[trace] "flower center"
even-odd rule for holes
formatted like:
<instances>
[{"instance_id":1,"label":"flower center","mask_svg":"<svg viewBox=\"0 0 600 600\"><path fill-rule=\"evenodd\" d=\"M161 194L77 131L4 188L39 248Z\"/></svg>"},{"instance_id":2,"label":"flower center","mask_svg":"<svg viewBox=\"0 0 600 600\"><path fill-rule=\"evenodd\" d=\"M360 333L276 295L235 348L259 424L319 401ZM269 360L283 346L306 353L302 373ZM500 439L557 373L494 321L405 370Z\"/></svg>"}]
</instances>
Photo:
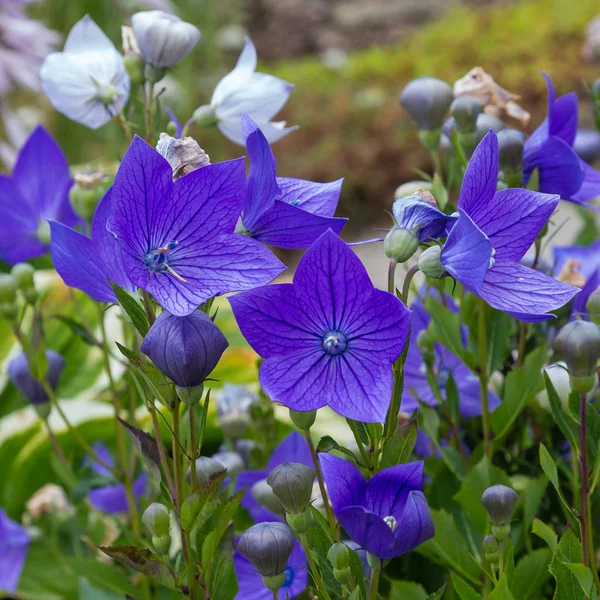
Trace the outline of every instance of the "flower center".
<instances>
[{"instance_id":1,"label":"flower center","mask_svg":"<svg viewBox=\"0 0 600 600\"><path fill-rule=\"evenodd\" d=\"M347 338L345 334L337 330L333 330L328 332L323 336L322 347L329 354L335 356L339 355L346 351L348 344Z\"/></svg>"},{"instance_id":2,"label":"flower center","mask_svg":"<svg viewBox=\"0 0 600 600\"><path fill-rule=\"evenodd\" d=\"M186 282L183 278L173 270L168 261L169 252L173 250L178 246L178 242L174 240L170 240L165 246L147 252L144 258L144 264L151 272L160 273L169 272L180 280Z\"/></svg>"},{"instance_id":3,"label":"flower center","mask_svg":"<svg viewBox=\"0 0 600 600\"><path fill-rule=\"evenodd\" d=\"M392 516L388 516L383 519L383 520L390 528L392 532L395 532L397 525L397 520Z\"/></svg>"}]
</instances>

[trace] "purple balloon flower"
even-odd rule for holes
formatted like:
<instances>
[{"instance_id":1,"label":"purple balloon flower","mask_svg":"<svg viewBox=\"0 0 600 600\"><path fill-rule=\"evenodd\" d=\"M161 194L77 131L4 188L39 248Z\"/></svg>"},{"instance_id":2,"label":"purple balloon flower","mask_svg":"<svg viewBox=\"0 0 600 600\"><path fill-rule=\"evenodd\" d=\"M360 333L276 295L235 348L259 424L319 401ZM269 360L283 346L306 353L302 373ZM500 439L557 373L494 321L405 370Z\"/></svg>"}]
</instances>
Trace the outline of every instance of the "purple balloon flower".
<instances>
[{"instance_id":1,"label":"purple balloon flower","mask_svg":"<svg viewBox=\"0 0 600 600\"><path fill-rule=\"evenodd\" d=\"M468 290L482 298L491 306L523 321L536 322L552 319L553 315L544 314L565 305L579 290L519 263L546 223L559 202L559 197L520 189L507 189L496 192L498 173L498 141L495 133L490 131L475 150L464 177L458 204L460 217L450 233L441 254L441 261L446 271Z\"/></svg>"},{"instance_id":2,"label":"purple balloon flower","mask_svg":"<svg viewBox=\"0 0 600 600\"><path fill-rule=\"evenodd\" d=\"M410 413L419 408L417 399L431 406L437 406L438 402L433 393L427 379L426 365L417 344L419 333L427 329L431 320L430 315L426 312L422 302L418 300L410 306L412 311L411 328L411 341L404 366L404 385L401 408L405 412ZM461 414L468 418L481 415L481 394L479 378L455 355L440 344L436 343L434 347L435 358L433 368L442 398L446 399L446 384L451 374L458 389L460 402L459 409ZM489 402L489 408L493 411L500 403L500 399L492 392L488 390ZM446 300L452 309L456 308L449 296Z\"/></svg>"},{"instance_id":3,"label":"purple balloon flower","mask_svg":"<svg viewBox=\"0 0 600 600\"><path fill-rule=\"evenodd\" d=\"M271 456L266 469L250 470L239 472L236 479L236 491L245 487L248 488L240 504L248 511L255 522L265 522L282 520L276 514L258 504L252 495L252 486L258 482L266 479L273 468L285 462L292 462L304 464L312 468L314 466L307 442L299 432L293 431L277 445Z\"/></svg>"},{"instance_id":4,"label":"purple balloon flower","mask_svg":"<svg viewBox=\"0 0 600 600\"><path fill-rule=\"evenodd\" d=\"M192 387L201 385L215 367L228 345L226 338L205 312L196 311L185 317L175 317L164 310L153 324L145 337L141 346L141 351L148 356L160 371L181 387Z\"/></svg>"},{"instance_id":5,"label":"purple balloon flower","mask_svg":"<svg viewBox=\"0 0 600 600\"><path fill-rule=\"evenodd\" d=\"M259 242L233 232L242 207L244 188L244 160L240 159L209 165L172 181L172 168L160 154L140 138L136 136L124 157L116 177L112 194L112 210L107 227L118 238L126 274L132 283L152 294L162 307L176 316L187 316L210 297L232 291L243 290L268 283L284 270L283 264Z\"/></svg>"},{"instance_id":6,"label":"purple balloon flower","mask_svg":"<svg viewBox=\"0 0 600 600\"><path fill-rule=\"evenodd\" d=\"M91 229L91 239L59 222L50 221L51 235L51 250L53 262L57 271L67 285L82 290L97 302L118 302L110 281L132 292L135 288L126 275L119 245L116 239L107 229L107 222L111 213L112 187L106 193L96 209Z\"/></svg>"},{"instance_id":7,"label":"purple balloon flower","mask_svg":"<svg viewBox=\"0 0 600 600\"><path fill-rule=\"evenodd\" d=\"M17 588L25 562L26 557L30 541L30 537L26 530L19 524L9 519L4 510L0 508L0 589L9 593L14 593Z\"/></svg>"},{"instance_id":8,"label":"purple balloon flower","mask_svg":"<svg viewBox=\"0 0 600 600\"><path fill-rule=\"evenodd\" d=\"M563 199L579 204L583 204L600 194L600 174L577 155L574 146L577 133L578 113L577 96L573 91L556 99L553 85L550 77L543 73L548 87L548 116L525 143L523 159L524 180L526 184L535 168L539 172L539 190L545 193L558 194Z\"/></svg>"},{"instance_id":9,"label":"purple balloon flower","mask_svg":"<svg viewBox=\"0 0 600 600\"><path fill-rule=\"evenodd\" d=\"M434 536L434 528L426 498L422 492L423 462L408 463L385 469L374 476L367 482L357 468L349 461L327 454L320 454L319 458L335 515L351 539L357 543L368 552L382 559L390 559L408 552Z\"/></svg>"},{"instance_id":10,"label":"purple balloon flower","mask_svg":"<svg viewBox=\"0 0 600 600\"><path fill-rule=\"evenodd\" d=\"M234 567L239 587L239 591L234 600L273 600L273 592L266 588L260 575L250 561L243 556L240 552L236 551L234 555ZM284 600L297 597L306 589L308 582L307 560L301 546L297 542L290 556L284 572L285 577L284 582L278 593L279 600Z\"/></svg>"},{"instance_id":11,"label":"purple balloon flower","mask_svg":"<svg viewBox=\"0 0 600 600\"><path fill-rule=\"evenodd\" d=\"M367 422L382 422L385 418L392 392L392 365L401 353L408 334L410 312L394 295L375 289L364 266L354 253L337 235L330 231L322 235L306 252L298 265L293 284L272 285L239 294L229 299L241 331L252 347L265 359L260 368L260 384L272 400L299 411L315 410L327 405L345 417Z\"/></svg>"},{"instance_id":12,"label":"purple balloon flower","mask_svg":"<svg viewBox=\"0 0 600 600\"><path fill-rule=\"evenodd\" d=\"M333 217L339 197L342 180L324 184L301 180L276 177L276 161L266 137L251 118L242 114L242 125L248 155L252 161L246 184L246 193L242 216L237 229L259 241L282 248L306 248L329 228L339 234L348 219Z\"/></svg>"},{"instance_id":13,"label":"purple balloon flower","mask_svg":"<svg viewBox=\"0 0 600 600\"><path fill-rule=\"evenodd\" d=\"M43 127L39 126L34 129L21 150L11 176L0 175L0 259L12 264L42 255L47 252L49 237L47 220L52 219L71 226L76 224L78 220L69 203L69 190L72 183L66 158L57 143Z\"/></svg>"},{"instance_id":14,"label":"purple balloon flower","mask_svg":"<svg viewBox=\"0 0 600 600\"><path fill-rule=\"evenodd\" d=\"M92 506L99 511L109 514L127 513L128 509L128 503L125 488L123 484L115 484L96 488L88 493L88 498ZM148 473L142 472L138 478L134 481L132 488L133 494L135 498L140 498L146 494L148 482ZM113 466L114 462L110 452L103 443L95 442L92 447L98 456L108 465ZM110 477L111 473L106 467L94 461L91 461L91 468L97 475Z\"/></svg>"}]
</instances>

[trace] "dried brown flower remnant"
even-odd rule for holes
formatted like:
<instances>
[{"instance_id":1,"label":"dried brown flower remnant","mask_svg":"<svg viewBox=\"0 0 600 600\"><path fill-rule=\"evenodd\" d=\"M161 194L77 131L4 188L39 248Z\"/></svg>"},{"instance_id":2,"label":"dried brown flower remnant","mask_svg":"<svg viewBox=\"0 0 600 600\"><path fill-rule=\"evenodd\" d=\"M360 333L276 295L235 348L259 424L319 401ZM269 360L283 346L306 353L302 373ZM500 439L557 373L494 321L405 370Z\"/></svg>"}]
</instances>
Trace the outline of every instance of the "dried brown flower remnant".
<instances>
[{"instance_id":1,"label":"dried brown flower remnant","mask_svg":"<svg viewBox=\"0 0 600 600\"><path fill-rule=\"evenodd\" d=\"M509 92L497 84L492 77L480 67L474 67L462 78L456 81L453 89L455 97L468 95L474 97L482 104L486 113L502 118L509 117L518 121L524 128L529 123L530 113L521 108L516 102L521 98L517 95Z\"/></svg>"},{"instance_id":2,"label":"dried brown flower remnant","mask_svg":"<svg viewBox=\"0 0 600 600\"><path fill-rule=\"evenodd\" d=\"M582 57L588 62L598 62L600 59L600 16L597 16L590 21L586 27L584 44L582 48Z\"/></svg>"},{"instance_id":3,"label":"dried brown flower remnant","mask_svg":"<svg viewBox=\"0 0 600 600\"><path fill-rule=\"evenodd\" d=\"M557 277L558 280L576 287L582 288L585 285L586 281L585 277L580 273L581 265L578 261L569 258L565 263Z\"/></svg>"},{"instance_id":4,"label":"dried brown flower remnant","mask_svg":"<svg viewBox=\"0 0 600 600\"><path fill-rule=\"evenodd\" d=\"M180 139L174 138L165 133L161 133L156 148L159 153L169 162L172 168L174 180L193 171L205 166L210 165L210 159L208 155L193 138L187 137Z\"/></svg>"}]
</instances>

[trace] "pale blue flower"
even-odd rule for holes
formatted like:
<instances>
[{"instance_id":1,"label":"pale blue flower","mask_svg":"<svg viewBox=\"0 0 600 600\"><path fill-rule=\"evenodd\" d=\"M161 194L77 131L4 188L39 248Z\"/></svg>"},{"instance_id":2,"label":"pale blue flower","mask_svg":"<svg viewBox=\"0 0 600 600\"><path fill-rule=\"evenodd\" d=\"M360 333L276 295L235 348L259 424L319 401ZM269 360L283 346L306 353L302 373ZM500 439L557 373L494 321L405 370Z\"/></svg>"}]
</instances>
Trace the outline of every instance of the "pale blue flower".
<instances>
[{"instance_id":1,"label":"pale blue flower","mask_svg":"<svg viewBox=\"0 0 600 600\"><path fill-rule=\"evenodd\" d=\"M66 40L63 52L52 53L45 59L40 72L43 90L48 97L54 108L71 119L92 129L96 129L107 123L126 103L129 95L130 81L124 65L123 58L110 40L87 14L71 30Z\"/></svg>"}]
</instances>

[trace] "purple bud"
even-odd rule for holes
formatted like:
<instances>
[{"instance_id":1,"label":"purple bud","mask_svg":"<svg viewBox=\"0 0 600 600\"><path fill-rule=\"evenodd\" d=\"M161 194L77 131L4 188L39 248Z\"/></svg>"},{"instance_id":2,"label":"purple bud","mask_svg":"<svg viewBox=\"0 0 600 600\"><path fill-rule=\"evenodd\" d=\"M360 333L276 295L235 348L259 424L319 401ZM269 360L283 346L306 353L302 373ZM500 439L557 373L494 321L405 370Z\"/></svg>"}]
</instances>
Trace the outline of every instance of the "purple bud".
<instances>
[{"instance_id":1,"label":"purple bud","mask_svg":"<svg viewBox=\"0 0 600 600\"><path fill-rule=\"evenodd\" d=\"M149 357L159 370L180 387L190 387L199 386L214 369L223 353L228 346L228 342L219 329L205 313L198 311L184 317L176 317L165 311L157 319L148 332L141 346L141 351Z\"/></svg>"},{"instance_id":2,"label":"purple bud","mask_svg":"<svg viewBox=\"0 0 600 600\"><path fill-rule=\"evenodd\" d=\"M568 323L561 329L553 342L553 349L560 354L565 361L571 378L586 378L595 377L598 360L600 356L600 329L593 322L576 320Z\"/></svg>"},{"instance_id":3,"label":"purple bud","mask_svg":"<svg viewBox=\"0 0 600 600\"><path fill-rule=\"evenodd\" d=\"M423 77L410 81L402 92L399 99L401 105L417 124L420 130L436 130L441 128L445 116L454 98L452 88L444 81L429 77Z\"/></svg>"},{"instance_id":4,"label":"purple bud","mask_svg":"<svg viewBox=\"0 0 600 600\"><path fill-rule=\"evenodd\" d=\"M19 353L10 363L8 367L8 377L18 390L34 405L42 405L50 400L42 384L32 377L27 357L24 353ZM51 350L46 350L45 354L47 362L47 371L45 375L45 379L51 389L55 391L58 385L65 363L65 359L59 354Z\"/></svg>"},{"instance_id":5,"label":"purple bud","mask_svg":"<svg viewBox=\"0 0 600 600\"><path fill-rule=\"evenodd\" d=\"M479 101L474 97L465 95L457 98L453 101L450 110L458 131L463 134L468 134L475 133L477 126L478 115L482 112L483 108Z\"/></svg>"},{"instance_id":6,"label":"purple bud","mask_svg":"<svg viewBox=\"0 0 600 600\"><path fill-rule=\"evenodd\" d=\"M248 559L263 577L277 576L283 573L290 555L295 546L295 540L290 530L285 524L278 522L263 522L253 526L240 536L237 546L238 550Z\"/></svg>"},{"instance_id":7,"label":"purple bud","mask_svg":"<svg viewBox=\"0 0 600 600\"><path fill-rule=\"evenodd\" d=\"M509 525L512 513L519 496L513 489L503 485L497 484L485 490L482 496L481 501L487 512L493 525L499 527Z\"/></svg>"},{"instance_id":8,"label":"purple bud","mask_svg":"<svg viewBox=\"0 0 600 600\"><path fill-rule=\"evenodd\" d=\"M313 469L303 464L291 462L284 462L273 469L267 478L267 482L288 513L297 514L304 512L308 507L311 500L313 489L313 485L316 474Z\"/></svg>"}]
</instances>

